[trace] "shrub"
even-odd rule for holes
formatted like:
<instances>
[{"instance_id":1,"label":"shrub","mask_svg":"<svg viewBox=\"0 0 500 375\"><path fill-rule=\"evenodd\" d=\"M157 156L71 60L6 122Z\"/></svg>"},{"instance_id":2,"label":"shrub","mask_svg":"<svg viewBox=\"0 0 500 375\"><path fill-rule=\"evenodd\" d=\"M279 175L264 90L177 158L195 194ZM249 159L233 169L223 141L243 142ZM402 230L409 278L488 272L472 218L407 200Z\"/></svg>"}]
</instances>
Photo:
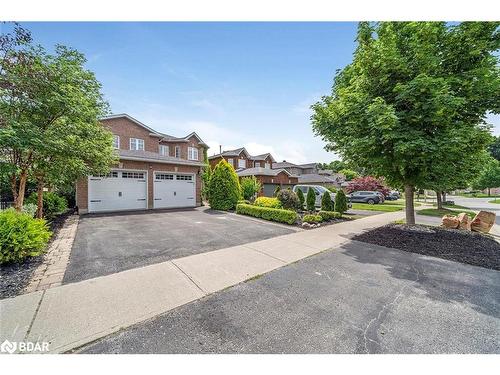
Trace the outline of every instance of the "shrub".
<instances>
[{"instance_id":1,"label":"shrub","mask_svg":"<svg viewBox=\"0 0 500 375\"><path fill-rule=\"evenodd\" d=\"M331 211L319 211L318 215L319 214L322 217L323 221L329 221L329 220L341 218L342 216L339 212Z\"/></svg>"},{"instance_id":2,"label":"shrub","mask_svg":"<svg viewBox=\"0 0 500 375\"><path fill-rule=\"evenodd\" d=\"M273 195L275 198L277 195L281 189L282 188L278 185L275 189Z\"/></svg>"},{"instance_id":3,"label":"shrub","mask_svg":"<svg viewBox=\"0 0 500 375\"><path fill-rule=\"evenodd\" d=\"M247 215L267 220L285 223L290 224L294 224L297 220L297 214L295 211L273 208L265 207L261 207L253 205L243 204L238 204L236 211L239 214Z\"/></svg>"},{"instance_id":4,"label":"shrub","mask_svg":"<svg viewBox=\"0 0 500 375\"><path fill-rule=\"evenodd\" d=\"M12 208L0 212L0 264L11 262L19 262L30 256L36 256L42 253L50 238L51 234L44 219L36 219L25 213L18 212Z\"/></svg>"},{"instance_id":5,"label":"shrub","mask_svg":"<svg viewBox=\"0 0 500 375\"><path fill-rule=\"evenodd\" d=\"M300 207L302 210L304 206L305 198L303 192L301 189L297 189L297 195L299 199L300 203Z\"/></svg>"},{"instance_id":6,"label":"shrub","mask_svg":"<svg viewBox=\"0 0 500 375\"><path fill-rule=\"evenodd\" d=\"M247 200L238 200L237 204L251 204L251 202Z\"/></svg>"},{"instance_id":7,"label":"shrub","mask_svg":"<svg viewBox=\"0 0 500 375\"><path fill-rule=\"evenodd\" d=\"M326 211L333 211L334 209L334 204L331 199L330 193L329 192L325 192L322 196L321 205L321 210Z\"/></svg>"},{"instance_id":8,"label":"shrub","mask_svg":"<svg viewBox=\"0 0 500 375\"><path fill-rule=\"evenodd\" d=\"M339 190L333 185L328 185L326 186L325 186L330 192L335 193Z\"/></svg>"},{"instance_id":9,"label":"shrub","mask_svg":"<svg viewBox=\"0 0 500 375\"><path fill-rule=\"evenodd\" d=\"M285 209L296 210L300 208L300 201L296 193L288 189L284 190L282 190L278 193L277 198L280 202L282 207Z\"/></svg>"},{"instance_id":10,"label":"shrub","mask_svg":"<svg viewBox=\"0 0 500 375\"><path fill-rule=\"evenodd\" d=\"M341 189L340 188L335 197L335 211L340 213L341 214L342 214L347 211L348 207L347 206L347 198L343 190Z\"/></svg>"},{"instance_id":11,"label":"shrub","mask_svg":"<svg viewBox=\"0 0 500 375\"><path fill-rule=\"evenodd\" d=\"M43 192L43 216L48 219L51 219L67 210L68 206L66 198L63 197L53 192ZM33 192L24 202L28 203L37 205L37 193Z\"/></svg>"},{"instance_id":12,"label":"shrub","mask_svg":"<svg viewBox=\"0 0 500 375\"><path fill-rule=\"evenodd\" d=\"M238 177L233 168L226 160L222 159L215 167L210 178L208 196L210 207L217 210L229 210L235 208L239 199L240 199L241 191Z\"/></svg>"},{"instance_id":13,"label":"shrub","mask_svg":"<svg viewBox=\"0 0 500 375\"><path fill-rule=\"evenodd\" d=\"M303 222L312 223L319 223L323 221L322 216L314 214L309 214L311 215L304 215L303 219L302 220Z\"/></svg>"},{"instance_id":14,"label":"shrub","mask_svg":"<svg viewBox=\"0 0 500 375\"><path fill-rule=\"evenodd\" d=\"M242 195L245 200L249 200L253 198L261 189L261 185L259 181L257 180L255 176L251 176L253 177L245 177L241 179L241 184L240 182L241 187Z\"/></svg>"},{"instance_id":15,"label":"shrub","mask_svg":"<svg viewBox=\"0 0 500 375\"><path fill-rule=\"evenodd\" d=\"M308 191L306 198L306 206L308 211L315 211L315 204L316 196L315 191L313 188L309 188Z\"/></svg>"},{"instance_id":16,"label":"shrub","mask_svg":"<svg viewBox=\"0 0 500 375\"><path fill-rule=\"evenodd\" d=\"M278 199L279 198L269 197L259 197L255 200L254 205L262 207L275 208L282 208L281 203Z\"/></svg>"},{"instance_id":17,"label":"shrub","mask_svg":"<svg viewBox=\"0 0 500 375\"><path fill-rule=\"evenodd\" d=\"M36 213L37 209L37 205L32 203L27 203L23 205L22 212L28 214L30 217L34 217Z\"/></svg>"}]
</instances>

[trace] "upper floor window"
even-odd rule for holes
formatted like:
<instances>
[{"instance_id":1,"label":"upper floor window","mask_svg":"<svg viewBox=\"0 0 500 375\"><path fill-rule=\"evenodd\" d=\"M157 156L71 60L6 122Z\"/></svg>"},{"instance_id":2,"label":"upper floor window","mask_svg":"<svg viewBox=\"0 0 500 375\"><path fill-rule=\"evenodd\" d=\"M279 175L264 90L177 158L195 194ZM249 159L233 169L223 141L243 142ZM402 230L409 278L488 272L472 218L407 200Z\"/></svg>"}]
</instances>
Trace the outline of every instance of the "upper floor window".
<instances>
[{"instance_id":1,"label":"upper floor window","mask_svg":"<svg viewBox=\"0 0 500 375\"><path fill-rule=\"evenodd\" d=\"M131 138L130 139L130 150L144 150L144 141L143 139Z\"/></svg>"},{"instance_id":2,"label":"upper floor window","mask_svg":"<svg viewBox=\"0 0 500 375\"><path fill-rule=\"evenodd\" d=\"M169 155L169 147L166 145L159 145L159 151L160 155L167 156Z\"/></svg>"},{"instance_id":3,"label":"upper floor window","mask_svg":"<svg viewBox=\"0 0 500 375\"><path fill-rule=\"evenodd\" d=\"M115 149L119 149L120 147L120 137L117 135L113 135L113 148Z\"/></svg>"},{"instance_id":4,"label":"upper floor window","mask_svg":"<svg viewBox=\"0 0 500 375\"><path fill-rule=\"evenodd\" d=\"M256 161L254 161L254 167L261 167L261 163Z\"/></svg>"},{"instance_id":5,"label":"upper floor window","mask_svg":"<svg viewBox=\"0 0 500 375\"><path fill-rule=\"evenodd\" d=\"M244 168L246 167L246 163L245 159L238 159L238 168Z\"/></svg>"},{"instance_id":6,"label":"upper floor window","mask_svg":"<svg viewBox=\"0 0 500 375\"><path fill-rule=\"evenodd\" d=\"M270 163L266 162L264 166L264 168L269 169L270 169Z\"/></svg>"},{"instance_id":7,"label":"upper floor window","mask_svg":"<svg viewBox=\"0 0 500 375\"><path fill-rule=\"evenodd\" d=\"M176 158L180 158L181 157L180 146L175 146L175 156Z\"/></svg>"},{"instance_id":8,"label":"upper floor window","mask_svg":"<svg viewBox=\"0 0 500 375\"><path fill-rule=\"evenodd\" d=\"M232 158L228 158L227 161L230 165L234 167L234 162Z\"/></svg>"},{"instance_id":9,"label":"upper floor window","mask_svg":"<svg viewBox=\"0 0 500 375\"><path fill-rule=\"evenodd\" d=\"M188 147L188 159L191 160L199 160L198 153L198 149L194 147Z\"/></svg>"}]
</instances>

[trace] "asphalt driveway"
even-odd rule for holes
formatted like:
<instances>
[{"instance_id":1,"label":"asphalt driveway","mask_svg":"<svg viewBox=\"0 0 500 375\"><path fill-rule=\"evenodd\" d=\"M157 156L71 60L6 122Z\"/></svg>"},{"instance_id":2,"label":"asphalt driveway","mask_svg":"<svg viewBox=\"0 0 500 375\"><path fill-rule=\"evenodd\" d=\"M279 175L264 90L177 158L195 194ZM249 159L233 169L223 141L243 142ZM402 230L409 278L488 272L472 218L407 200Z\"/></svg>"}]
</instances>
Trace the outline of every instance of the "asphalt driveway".
<instances>
[{"instance_id":1,"label":"asphalt driveway","mask_svg":"<svg viewBox=\"0 0 500 375\"><path fill-rule=\"evenodd\" d=\"M100 215L87 215L81 217L72 250L69 264L65 273L63 283L74 282L118 272L195 254L248 243L294 232L294 230L281 225L257 220L244 216L215 211L205 208L171 211L135 212Z\"/></svg>"},{"instance_id":2,"label":"asphalt driveway","mask_svg":"<svg viewBox=\"0 0 500 375\"><path fill-rule=\"evenodd\" d=\"M94 353L500 353L500 272L487 269L353 241L339 248L316 255L171 311L154 319L126 329L83 348L81 352Z\"/></svg>"}]
</instances>

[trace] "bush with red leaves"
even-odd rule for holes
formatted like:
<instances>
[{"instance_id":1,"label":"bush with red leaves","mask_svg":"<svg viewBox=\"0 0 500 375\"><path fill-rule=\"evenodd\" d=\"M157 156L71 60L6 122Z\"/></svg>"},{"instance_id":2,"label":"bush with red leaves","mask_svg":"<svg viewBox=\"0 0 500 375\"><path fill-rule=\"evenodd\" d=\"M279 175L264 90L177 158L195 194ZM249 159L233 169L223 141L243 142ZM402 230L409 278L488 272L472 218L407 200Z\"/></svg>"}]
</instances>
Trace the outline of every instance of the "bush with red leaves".
<instances>
[{"instance_id":1,"label":"bush with red leaves","mask_svg":"<svg viewBox=\"0 0 500 375\"><path fill-rule=\"evenodd\" d=\"M376 191L381 192L386 197L390 190L387 186L385 186L382 180L378 178L371 176L367 176L363 177L356 178L350 181L347 189L348 193L356 191Z\"/></svg>"}]
</instances>

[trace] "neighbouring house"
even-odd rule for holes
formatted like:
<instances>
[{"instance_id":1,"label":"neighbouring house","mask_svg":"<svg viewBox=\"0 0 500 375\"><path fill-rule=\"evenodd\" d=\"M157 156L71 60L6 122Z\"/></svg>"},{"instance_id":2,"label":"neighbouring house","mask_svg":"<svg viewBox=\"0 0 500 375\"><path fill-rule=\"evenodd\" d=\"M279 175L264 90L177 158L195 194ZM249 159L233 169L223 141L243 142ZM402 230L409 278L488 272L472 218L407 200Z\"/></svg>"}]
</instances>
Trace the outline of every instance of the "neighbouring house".
<instances>
[{"instance_id":1,"label":"neighbouring house","mask_svg":"<svg viewBox=\"0 0 500 375\"><path fill-rule=\"evenodd\" d=\"M298 184L330 186L338 188L342 186L345 182L345 176L340 173L336 173L331 170L323 170L319 169L317 163L298 164L290 163L285 160L282 162L275 162L271 168L284 169L297 176L298 176Z\"/></svg>"},{"instance_id":2,"label":"neighbouring house","mask_svg":"<svg viewBox=\"0 0 500 375\"><path fill-rule=\"evenodd\" d=\"M218 154L209 157L209 163L212 169L224 158L233 167L240 178L245 177L255 176L257 180L261 183L262 188L258 195L271 197L278 186L281 188L291 188L298 183L297 176L285 169L273 168L276 162L270 153L253 156L244 147L233 150L224 151Z\"/></svg>"},{"instance_id":3,"label":"neighbouring house","mask_svg":"<svg viewBox=\"0 0 500 375\"><path fill-rule=\"evenodd\" d=\"M113 166L109 174L82 178L76 182L76 201L80 214L111 211L190 207L201 205L201 174L204 150L209 148L194 131L184 137L176 137L161 133L155 130L126 114L116 114L101 119L102 124L113 133L113 145L119 158L118 164Z\"/></svg>"}]
</instances>

